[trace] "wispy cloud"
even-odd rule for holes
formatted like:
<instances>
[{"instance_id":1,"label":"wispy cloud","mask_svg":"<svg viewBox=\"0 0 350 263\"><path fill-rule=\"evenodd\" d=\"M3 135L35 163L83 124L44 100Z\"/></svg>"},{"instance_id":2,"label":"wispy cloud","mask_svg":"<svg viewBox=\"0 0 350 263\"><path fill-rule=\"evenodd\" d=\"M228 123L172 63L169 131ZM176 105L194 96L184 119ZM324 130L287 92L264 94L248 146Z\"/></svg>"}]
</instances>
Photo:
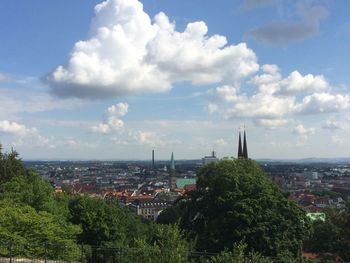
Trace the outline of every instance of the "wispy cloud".
<instances>
[{"instance_id":1,"label":"wispy cloud","mask_svg":"<svg viewBox=\"0 0 350 263\"><path fill-rule=\"evenodd\" d=\"M13 117L21 113L32 113L49 111L56 110L64 110L77 108L82 107L88 104L92 104L89 102L74 98L64 99L59 99L52 96L45 91L46 90L39 91L31 89L30 86L26 86L23 88L18 88L14 89L6 88L0 88L1 95L0 98L0 118L6 118Z\"/></svg>"},{"instance_id":2,"label":"wispy cloud","mask_svg":"<svg viewBox=\"0 0 350 263\"><path fill-rule=\"evenodd\" d=\"M301 41L315 35L319 32L320 26L321 21L325 19L328 15L328 11L325 6L317 5L310 5L304 1L299 1L296 5L295 20L290 20L284 21L284 20L271 23L254 29L248 32L247 35L252 37L259 41L264 42L270 44L287 44L291 42Z\"/></svg>"},{"instance_id":3,"label":"wispy cloud","mask_svg":"<svg viewBox=\"0 0 350 263\"><path fill-rule=\"evenodd\" d=\"M330 130L334 130L343 129L344 128L344 124L340 122L333 120L327 120L323 125L322 123L322 128L325 129Z\"/></svg>"},{"instance_id":4,"label":"wispy cloud","mask_svg":"<svg viewBox=\"0 0 350 263\"><path fill-rule=\"evenodd\" d=\"M9 81L11 78L8 74L2 73L0 71L0 82L2 82Z\"/></svg>"},{"instance_id":5,"label":"wispy cloud","mask_svg":"<svg viewBox=\"0 0 350 263\"><path fill-rule=\"evenodd\" d=\"M274 5L279 1L277 0L244 0L243 3L243 8L247 10L251 10L252 9L264 7Z\"/></svg>"}]
</instances>

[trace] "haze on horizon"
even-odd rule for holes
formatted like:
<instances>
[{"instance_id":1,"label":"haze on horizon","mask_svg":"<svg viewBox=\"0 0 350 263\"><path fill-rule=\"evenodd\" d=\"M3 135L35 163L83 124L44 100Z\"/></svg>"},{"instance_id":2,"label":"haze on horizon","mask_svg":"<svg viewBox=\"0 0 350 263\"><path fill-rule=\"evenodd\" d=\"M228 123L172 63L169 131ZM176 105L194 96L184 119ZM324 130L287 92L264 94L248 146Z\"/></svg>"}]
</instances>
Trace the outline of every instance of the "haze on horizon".
<instances>
[{"instance_id":1,"label":"haze on horizon","mask_svg":"<svg viewBox=\"0 0 350 263\"><path fill-rule=\"evenodd\" d=\"M200 159L214 149L219 157L236 155L238 128L244 125L247 131L249 154L253 158L294 159L309 157L349 157L350 141L350 85L348 75L350 56L350 21L347 14L350 4L346 1L307 0L287 1L272 0L208 1L115 0L79 2L66 0L51 2L42 0L17 3L11 0L0 1L0 28L3 33L0 48L0 142L6 150L14 147L24 159L95 159L122 160L149 159L151 150L155 148L158 159L167 160L174 151L176 159Z\"/></svg>"}]
</instances>

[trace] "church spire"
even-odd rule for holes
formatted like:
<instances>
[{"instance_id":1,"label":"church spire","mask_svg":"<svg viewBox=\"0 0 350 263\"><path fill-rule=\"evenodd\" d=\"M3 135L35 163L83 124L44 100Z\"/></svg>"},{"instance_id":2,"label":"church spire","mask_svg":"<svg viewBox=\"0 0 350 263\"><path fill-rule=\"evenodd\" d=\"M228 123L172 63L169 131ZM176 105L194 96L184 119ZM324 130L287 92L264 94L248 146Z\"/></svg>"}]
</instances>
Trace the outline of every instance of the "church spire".
<instances>
[{"instance_id":1,"label":"church spire","mask_svg":"<svg viewBox=\"0 0 350 263\"><path fill-rule=\"evenodd\" d=\"M248 153L247 146L246 137L246 133L244 129L243 147L243 158L248 159Z\"/></svg>"},{"instance_id":2,"label":"church spire","mask_svg":"<svg viewBox=\"0 0 350 263\"><path fill-rule=\"evenodd\" d=\"M238 158L244 157L243 156L242 148L241 137L241 132L239 129L239 135L238 150Z\"/></svg>"},{"instance_id":3,"label":"church spire","mask_svg":"<svg viewBox=\"0 0 350 263\"><path fill-rule=\"evenodd\" d=\"M175 171L175 164L173 151L171 155L170 169L171 171Z\"/></svg>"},{"instance_id":4,"label":"church spire","mask_svg":"<svg viewBox=\"0 0 350 263\"><path fill-rule=\"evenodd\" d=\"M171 190L175 188L176 182L176 178L174 177L175 175L175 164L174 155L172 151L171 158L170 166L169 181L169 187Z\"/></svg>"}]
</instances>

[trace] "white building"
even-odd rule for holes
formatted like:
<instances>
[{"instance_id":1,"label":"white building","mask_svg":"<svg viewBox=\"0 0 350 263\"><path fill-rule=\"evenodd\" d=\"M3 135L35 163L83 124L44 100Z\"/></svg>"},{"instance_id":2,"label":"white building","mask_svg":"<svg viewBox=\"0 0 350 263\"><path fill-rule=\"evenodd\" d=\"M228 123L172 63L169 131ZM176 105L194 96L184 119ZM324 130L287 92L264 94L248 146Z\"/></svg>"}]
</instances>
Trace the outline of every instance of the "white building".
<instances>
[{"instance_id":1,"label":"white building","mask_svg":"<svg viewBox=\"0 0 350 263\"><path fill-rule=\"evenodd\" d=\"M206 157L202 158L202 162L204 166L210 163L216 163L220 160L216 157L215 152L216 151L212 151L212 155L210 156L204 156Z\"/></svg>"}]
</instances>

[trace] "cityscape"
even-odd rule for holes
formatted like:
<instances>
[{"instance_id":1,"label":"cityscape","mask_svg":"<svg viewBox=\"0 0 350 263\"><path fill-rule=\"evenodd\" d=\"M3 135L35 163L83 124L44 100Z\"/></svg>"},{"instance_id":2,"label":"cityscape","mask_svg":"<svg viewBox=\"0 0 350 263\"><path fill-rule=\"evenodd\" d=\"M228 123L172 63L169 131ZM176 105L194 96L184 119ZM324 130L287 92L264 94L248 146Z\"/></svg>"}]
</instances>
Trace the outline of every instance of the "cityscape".
<instances>
[{"instance_id":1,"label":"cityscape","mask_svg":"<svg viewBox=\"0 0 350 263\"><path fill-rule=\"evenodd\" d=\"M121 205L129 206L136 214L155 221L161 212L176 201L180 196L185 195L189 192L196 189L196 173L204 166L210 163L217 163L219 159L214 151L209 155L197 160L183 160L175 161L173 152L168 161L164 160L155 161L155 152L153 149L149 161L34 161L26 162L27 166L35 170L43 177L50 181L55 188L55 192L60 192L64 189L68 189L73 192L106 199L115 198ZM332 208L345 209L345 203L350 197L350 161L321 161L315 162L304 160L304 162L290 161L256 160L268 176L280 189L289 194L289 198L302 206L309 215L321 213L326 208ZM239 138L237 158L248 158L246 137L244 132L244 142L242 148L240 134Z\"/></svg>"},{"instance_id":2,"label":"cityscape","mask_svg":"<svg viewBox=\"0 0 350 263\"><path fill-rule=\"evenodd\" d=\"M350 37L349 1L309 0L207 0L175 1L153 0L26 1L0 0L0 262L17 263L307 263L350 262L350 83L349 79Z\"/></svg>"}]
</instances>

